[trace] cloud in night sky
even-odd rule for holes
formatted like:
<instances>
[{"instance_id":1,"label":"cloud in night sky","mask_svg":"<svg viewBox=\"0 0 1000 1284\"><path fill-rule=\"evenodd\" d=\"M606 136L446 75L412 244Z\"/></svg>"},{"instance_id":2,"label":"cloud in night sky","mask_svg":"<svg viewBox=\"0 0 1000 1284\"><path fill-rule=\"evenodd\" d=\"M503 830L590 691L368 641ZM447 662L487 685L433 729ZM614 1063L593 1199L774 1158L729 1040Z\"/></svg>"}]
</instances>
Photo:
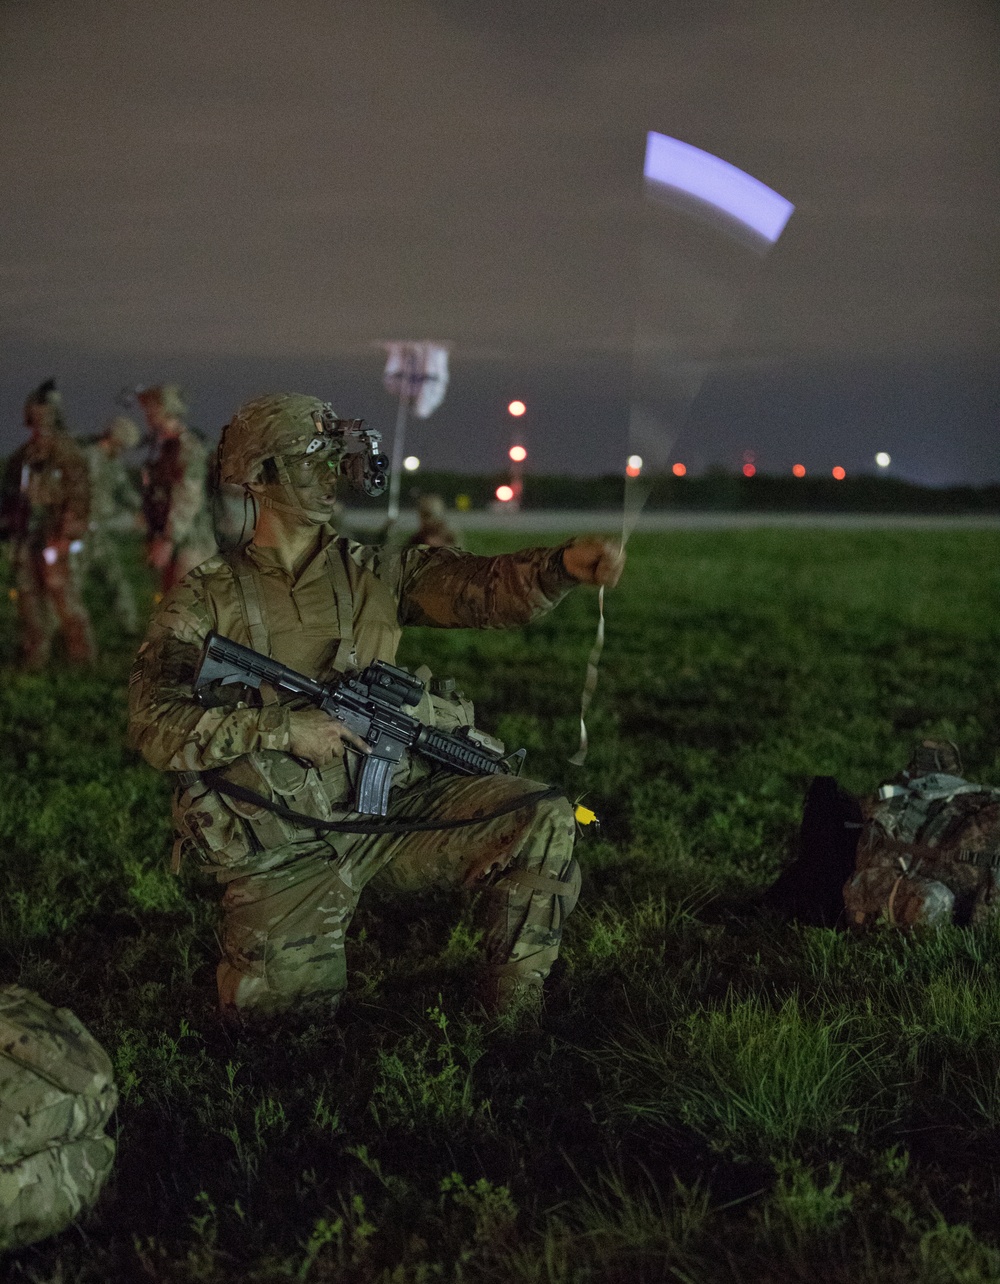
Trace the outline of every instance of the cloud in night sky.
<instances>
[{"instance_id":1,"label":"cloud in night sky","mask_svg":"<svg viewBox=\"0 0 1000 1284\"><path fill-rule=\"evenodd\" d=\"M467 377L468 396L442 408L440 438L463 450L452 406L475 416L476 395L535 378L554 417L577 422L604 378L609 408L624 396L634 320L634 279L645 131L654 128L721 156L787 195L797 208L723 354L719 386L747 399L739 371L792 369L797 389L810 370L884 370L891 379L928 364L981 378L1000 348L997 14L989 4L916 1L656 4L418 3L346 5L268 0L0 0L0 163L8 180L0 214L0 401L15 425L24 389L60 366L87 415L101 414L98 381L122 370L143 379L168 369L195 383L216 419L253 385L253 366L272 379L339 369L352 397L378 374L372 343L387 336L452 339L456 391ZM959 473L980 470L991 414L985 373L952 465ZM816 392L800 428L818 439L835 429ZM604 468L612 456L598 446L582 467Z\"/></svg>"}]
</instances>

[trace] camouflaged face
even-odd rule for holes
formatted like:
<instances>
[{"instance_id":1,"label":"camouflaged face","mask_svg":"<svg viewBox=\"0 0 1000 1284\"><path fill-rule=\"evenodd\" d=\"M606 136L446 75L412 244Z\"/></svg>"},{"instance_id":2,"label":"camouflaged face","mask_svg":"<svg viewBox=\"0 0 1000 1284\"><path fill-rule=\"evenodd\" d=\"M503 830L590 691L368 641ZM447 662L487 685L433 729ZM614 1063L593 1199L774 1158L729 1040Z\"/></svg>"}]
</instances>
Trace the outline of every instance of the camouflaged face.
<instances>
[{"instance_id":1,"label":"camouflaged face","mask_svg":"<svg viewBox=\"0 0 1000 1284\"><path fill-rule=\"evenodd\" d=\"M56 1009L19 985L0 988L0 1249L27 1244L64 1229L81 1211L95 1202L113 1161L115 1142L103 1132L118 1099L108 1056L73 1014L65 1009Z\"/></svg>"}]
</instances>

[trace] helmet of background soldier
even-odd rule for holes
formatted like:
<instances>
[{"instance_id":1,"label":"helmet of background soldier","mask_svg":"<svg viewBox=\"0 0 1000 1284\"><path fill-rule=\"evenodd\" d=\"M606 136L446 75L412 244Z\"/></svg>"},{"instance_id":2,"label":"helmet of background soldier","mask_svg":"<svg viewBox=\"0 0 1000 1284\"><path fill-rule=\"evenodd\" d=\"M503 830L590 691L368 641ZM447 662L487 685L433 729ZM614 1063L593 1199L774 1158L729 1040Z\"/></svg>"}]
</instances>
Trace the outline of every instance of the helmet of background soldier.
<instances>
[{"instance_id":1,"label":"helmet of background soldier","mask_svg":"<svg viewBox=\"0 0 1000 1284\"><path fill-rule=\"evenodd\" d=\"M0 986L0 1251L22 1246L63 1230L83 1211L94 1204L109 1173L115 1153L115 1141L104 1132L118 1099L109 1057L71 1011L54 1008L32 992L17 985Z\"/></svg>"},{"instance_id":2,"label":"helmet of background soldier","mask_svg":"<svg viewBox=\"0 0 1000 1284\"><path fill-rule=\"evenodd\" d=\"M46 418L50 427L66 430L66 425L63 410L63 402L53 377L42 382L27 398L24 409L26 424L31 425L31 412L38 407L43 407L47 412Z\"/></svg>"},{"instance_id":3,"label":"helmet of background soldier","mask_svg":"<svg viewBox=\"0 0 1000 1284\"><path fill-rule=\"evenodd\" d=\"M432 493L421 495L418 501L418 512L422 522L438 522L444 519L446 511L444 500L438 495Z\"/></svg>"},{"instance_id":4,"label":"helmet of background soldier","mask_svg":"<svg viewBox=\"0 0 1000 1284\"><path fill-rule=\"evenodd\" d=\"M174 383L165 383L135 390L135 398L151 422L158 414L184 421L188 413L188 406L184 398L182 388Z\"/></svg>"},{"instance_id":5,"label":"helmet of background soldier","mask_svg":"<svg viewBox=\"0 0 1000 1284\"><path fill-rule=\"evenodd\" d=\"M141 432L135 421L126 416L116 416L107 423L103 435L121 450L126 451L134 449L139 443L141 439Z\"/></svg>"}]
</instances>

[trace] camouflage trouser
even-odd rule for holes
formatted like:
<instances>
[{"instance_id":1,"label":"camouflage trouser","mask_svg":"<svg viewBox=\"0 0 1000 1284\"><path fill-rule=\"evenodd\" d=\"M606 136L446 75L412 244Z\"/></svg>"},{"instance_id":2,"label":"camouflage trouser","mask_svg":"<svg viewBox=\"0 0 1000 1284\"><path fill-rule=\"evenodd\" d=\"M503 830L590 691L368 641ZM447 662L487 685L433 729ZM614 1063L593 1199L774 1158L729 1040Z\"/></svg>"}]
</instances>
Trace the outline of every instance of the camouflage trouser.
<instances>
[{"instance_id":1,"label":"camouflage trouser","mask_svg":"<svg viewBox=\"0 0 1000 1284\"><path fill-rule=\"evenodd\" d=\"M74 663L85 664L94 660L94 646L89 615L82 599L80 571L74 554L60 554L51 561L47 561L42 549L23 544L15 548L13 558L14 576L24 664L27 669L40 670L47 664L55 634L61 628L68 660Z\"/></svg>"},{"instance_id":2,"label":"camouflage trouser","mask_svg":"<svg viewBox=\"0 0 1000 1284\"><path fill-rule=\"evenodd\" d=\"M468 828L394 835L360 836L341 846L339 858L327 842L287 845L287 858L262 872L233 877L237 870L218 874L229 882L222 903L222 961L217 972L221 1006L274 1011L308 1001L328 1001L331 1009L346 987L345 936L363 887L371 880L401 892L446 885L480 889L476 911L484 933L486 968L484 997L491 1006L502 1007L517 994L538 992L558 954L563 922L579 895L579 871L572 855L575 825L568 801L558 797ZM390 809L391 818L446 819L491 813L512 798L540 790L538 783L509 777L471 778L437 774L401 792Z\"/></svg>"},{"instance_id":3,"label":"camouflage trouser","mask_svg":"<svg viewBox=\"0 0 1000 1284\"><path fill-rule=\"evenodd\" d=\"M88 571L95 571L105 583L111 595L113 612L121 627L127 634L136 634L140 628L134 588L124 566L121 554L121 537L109 532L95 532L87 541Z\"/></svg>"}]
</instances>

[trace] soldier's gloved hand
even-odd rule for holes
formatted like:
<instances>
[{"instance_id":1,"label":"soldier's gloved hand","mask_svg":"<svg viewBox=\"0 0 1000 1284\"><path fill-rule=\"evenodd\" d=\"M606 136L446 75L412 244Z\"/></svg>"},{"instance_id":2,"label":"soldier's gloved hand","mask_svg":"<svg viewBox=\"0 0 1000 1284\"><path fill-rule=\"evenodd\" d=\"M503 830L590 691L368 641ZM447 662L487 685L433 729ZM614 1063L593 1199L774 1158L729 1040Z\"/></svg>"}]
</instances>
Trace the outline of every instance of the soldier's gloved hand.
<instances>
[{"instance_id":1,"label":"soldier's gloved hand","mask_svg":"<svg viewBox=\"0 0 1000 1284\"><path fill-rule=\"evenodd\" d=\"M296 757L301 758L320 768L343 756L347 745L365 754L372 752L365 741L341 722L318 709L289 713L289 729L290 735L289 752Z\"/></svg>"},{"instance_id":2,"label":"soldier's gloved hand","mask_svg":"<svg viewBox=\"0 0 1000 1284\"><path fill-rule=\"evenodd\" d=\"M583 536L575 540L563 550L563 562L566 572L581 582L601 587L614 587L620 579L625 563L625 552L619 541L599 536Z\"/></svg>"}]
</instances>

